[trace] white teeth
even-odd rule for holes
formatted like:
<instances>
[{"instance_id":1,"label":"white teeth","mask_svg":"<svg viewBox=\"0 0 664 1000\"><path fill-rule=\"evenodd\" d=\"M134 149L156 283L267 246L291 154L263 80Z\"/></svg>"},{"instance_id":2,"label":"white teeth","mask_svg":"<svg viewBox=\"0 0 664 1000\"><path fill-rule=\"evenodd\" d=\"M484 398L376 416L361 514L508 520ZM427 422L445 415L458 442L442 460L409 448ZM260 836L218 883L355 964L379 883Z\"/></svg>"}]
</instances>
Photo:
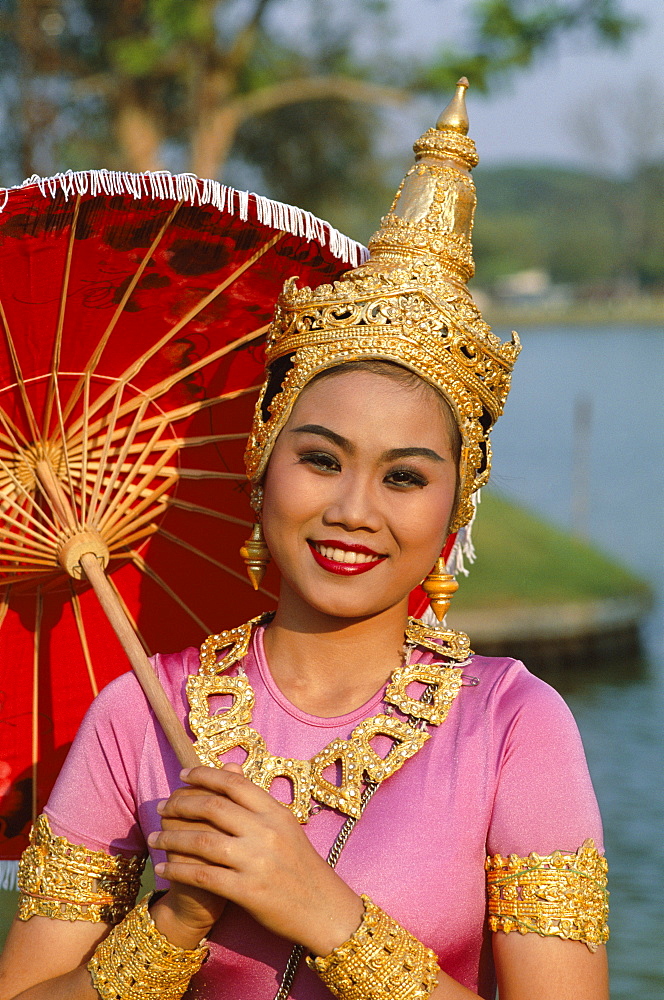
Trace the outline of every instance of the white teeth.
<instances>
[{"instance_id":1,"label":"white teeth","mask_svg":"<svg viewBox=\"0 0 664 1000\"><path fill-rule=\"evenodd\" d=\"M334 547L315 544L317 551L326 558L332 561L349 564L358 564L376 561L376 556L366 554L354 551L345 550Z\"/></svg>"}]
</instances>

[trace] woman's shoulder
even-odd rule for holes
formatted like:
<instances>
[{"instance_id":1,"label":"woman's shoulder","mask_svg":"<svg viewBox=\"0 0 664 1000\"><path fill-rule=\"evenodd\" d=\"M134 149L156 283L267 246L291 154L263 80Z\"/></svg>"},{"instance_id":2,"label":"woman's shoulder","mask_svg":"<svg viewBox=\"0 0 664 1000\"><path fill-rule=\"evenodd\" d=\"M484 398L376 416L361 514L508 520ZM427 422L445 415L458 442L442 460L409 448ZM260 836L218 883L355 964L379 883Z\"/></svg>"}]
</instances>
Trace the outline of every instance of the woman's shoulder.
<instances>
[{"instance_id":1,"label":"woman's shoulder","mask_svg":"<svg viewBox=\"0 0 664 1000\"><path fill-rule=\"evenodd\" d=\"M100 692L93 703L89 715L96 716L109 716L113 718L126 718L133 714L132 710L141 709L141 714L146 705L145 699L136 676L130 669L108 683ZM149 658L153 669L171 702L176 706L181 702L187 677L193 673L197 673L199 665L199 650L193 646L175 653L157 653Z\"/></svg>"},{"instance_id":2,"label":"woman's shoulder","mask_svg":"<svg viewBox=\"0 0 664 1000\"><path fill-rule=\"evenodd\" d=\"M561 695L548 683L528 670L523 662L513 658L474 655L464 670L469 683L474 684L483 692L482 702L485 708L491 708L494 714L499 714L511 719L527 714L541 718L571 718L571 712Z\"/></svg>"}]
</instances>

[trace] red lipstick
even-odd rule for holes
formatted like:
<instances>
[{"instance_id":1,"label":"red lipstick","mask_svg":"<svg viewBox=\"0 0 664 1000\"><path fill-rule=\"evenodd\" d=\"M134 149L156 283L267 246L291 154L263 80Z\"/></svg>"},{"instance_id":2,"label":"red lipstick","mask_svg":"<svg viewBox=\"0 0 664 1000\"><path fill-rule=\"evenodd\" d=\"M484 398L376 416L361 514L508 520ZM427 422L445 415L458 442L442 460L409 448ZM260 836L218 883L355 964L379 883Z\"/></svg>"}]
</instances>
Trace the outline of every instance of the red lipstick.
<instances>
[{"instance_id":1,"label":"red lipstick","mask_svg":"<svg viewBox=\"0 0 664 1000\"><path fill-rule=\"evenodd\" d=\"M387 557L362 545L345 543L335 540L322 540L314 542L308 539L308 544L316 563L329 572L339 575L350 576L359 575L366 572L380 564ZM347 552L353 552L368 557L365 561L353 563L338 561L328 557L321 552L318 547L326 548L330 550L337 549Z\"/></svg>"}]
</instances>

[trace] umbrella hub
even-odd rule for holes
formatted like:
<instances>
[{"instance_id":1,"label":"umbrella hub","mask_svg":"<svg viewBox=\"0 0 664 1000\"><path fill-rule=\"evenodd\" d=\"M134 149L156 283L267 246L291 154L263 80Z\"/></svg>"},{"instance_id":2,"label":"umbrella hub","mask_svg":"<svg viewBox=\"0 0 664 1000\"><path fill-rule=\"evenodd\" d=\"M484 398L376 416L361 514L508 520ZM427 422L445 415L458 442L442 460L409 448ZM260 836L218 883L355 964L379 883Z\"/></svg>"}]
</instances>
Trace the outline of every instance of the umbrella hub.
<instances>
[{"instance_id":1,"label":"umbrella hub","mask_svg":"<svg viewBox=\"0 0 664 1000\"><path fill-rule=\"evenodd\" d=\"M23 488L32 495L36 493L38 486L37 466L41 462L47 462L57 477L62 480L66 474L64 450L59 442L47 441L30 444L24 447L17 455L14 465L14 473Z\"/></svg>"},{"instance_id":2,"label":"umbrella hub","mask_svg":"<svg viewBox=\"0 0 664 1000\"><path fill-rule=\"evenodd\" d=\"M110 557L109 549L98 531L88 530L78 530L65 540L59 549L57 555L58 560L63 569L72 577L76 579L83 579L85 576L81 561L83 555L90 553L97 558L103 569L107 567Z\"/></svg>"}]
</instances>

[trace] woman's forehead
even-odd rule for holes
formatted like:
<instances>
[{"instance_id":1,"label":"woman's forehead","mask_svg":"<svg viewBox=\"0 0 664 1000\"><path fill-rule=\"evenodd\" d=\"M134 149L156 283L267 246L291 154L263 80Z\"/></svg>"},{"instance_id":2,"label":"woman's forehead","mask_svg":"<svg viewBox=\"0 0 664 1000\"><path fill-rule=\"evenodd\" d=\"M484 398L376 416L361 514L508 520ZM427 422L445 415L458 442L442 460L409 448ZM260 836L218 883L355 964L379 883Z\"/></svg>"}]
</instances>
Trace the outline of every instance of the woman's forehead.
<instances>
[{"instance_id":1,"label":"woman's forehead","mask_svg":"<svg viewBox=\"0 0 664 1000\"><path fill-rule=\"evenodd\" d=\"M422 380L398 380L378 373L353 370L348 372L342 371L310 383L299 395L284 430L291 431L299 425L320 424L352 440L361 432L364 437L368 431L383 443L388 438L402 445L400 439L416 437L448 441L449 434L438 394Z\"/></svg>"}]
</instances>

